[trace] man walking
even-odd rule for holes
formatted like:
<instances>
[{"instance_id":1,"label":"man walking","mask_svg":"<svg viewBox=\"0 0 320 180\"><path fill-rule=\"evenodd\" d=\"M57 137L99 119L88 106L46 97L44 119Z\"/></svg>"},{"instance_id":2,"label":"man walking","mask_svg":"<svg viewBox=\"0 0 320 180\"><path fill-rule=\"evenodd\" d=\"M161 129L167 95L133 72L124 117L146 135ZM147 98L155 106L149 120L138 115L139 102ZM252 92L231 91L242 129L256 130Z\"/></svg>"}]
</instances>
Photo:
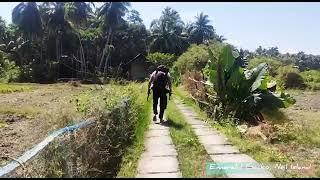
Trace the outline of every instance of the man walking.
<instances>
[{"instance_id":1,"label":"man walking","mask_svg":"<svg viewBox=\"0 0 320 180\"><path fill-rule=\"evenodd\" d=\"M169 97L170 99L172 93L171 84L171 80L169 72L168 71L170 70L163 65L161 65L157 67L157 68L151 75L148 86L148 95L152 89L153 93L153 109L154 115L153 120L156 121L156 116L158 113L157 107L159 98L160 98L160 111L159 115L160 123L164 122L163 121L164 110L166 109L167 103L167 93L169 93Z\"/></svg>"}]
</instances>

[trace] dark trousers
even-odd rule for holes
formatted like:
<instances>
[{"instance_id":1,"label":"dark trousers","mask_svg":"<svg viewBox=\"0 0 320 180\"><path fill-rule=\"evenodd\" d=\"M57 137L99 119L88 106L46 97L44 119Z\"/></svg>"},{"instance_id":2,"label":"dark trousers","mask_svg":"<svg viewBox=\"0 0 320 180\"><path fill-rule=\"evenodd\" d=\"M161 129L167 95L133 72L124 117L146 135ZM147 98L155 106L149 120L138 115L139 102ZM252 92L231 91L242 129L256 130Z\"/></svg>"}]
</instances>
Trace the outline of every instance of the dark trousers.
<instances>
[{"instance_id":1,"label":"dark trousers","mask_svg":"<svg viewBox=\"0 0 320 180\"><path fill-rule=\"evenodd\" d=\"M165 91L163 90L161 90L153 89L153 108L154 114L158 114L157 108L158 104L158 100L160 99L160 109L159 118L162 119L163 119L164 112L166 108L167 104L167 96Z\"/></svg>"}]
</instances>

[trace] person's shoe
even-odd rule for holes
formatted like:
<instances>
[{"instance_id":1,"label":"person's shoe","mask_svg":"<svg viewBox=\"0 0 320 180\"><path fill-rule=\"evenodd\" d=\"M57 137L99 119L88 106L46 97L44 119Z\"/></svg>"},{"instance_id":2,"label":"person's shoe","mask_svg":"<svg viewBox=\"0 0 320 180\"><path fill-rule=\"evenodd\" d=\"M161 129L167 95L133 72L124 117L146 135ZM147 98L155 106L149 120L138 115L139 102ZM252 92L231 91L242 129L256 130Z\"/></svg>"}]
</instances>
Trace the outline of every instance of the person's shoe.
<instances>
[{"instance_id":1,"label":"person's shoe","mask_svg":"<svg viewBox=\"0 0 320 180\"><path fill-rule=\"evenodd\" d=\"M157 121L157 116L155 114L153 117L153 121Z\"/></svg>"}]
</instances>

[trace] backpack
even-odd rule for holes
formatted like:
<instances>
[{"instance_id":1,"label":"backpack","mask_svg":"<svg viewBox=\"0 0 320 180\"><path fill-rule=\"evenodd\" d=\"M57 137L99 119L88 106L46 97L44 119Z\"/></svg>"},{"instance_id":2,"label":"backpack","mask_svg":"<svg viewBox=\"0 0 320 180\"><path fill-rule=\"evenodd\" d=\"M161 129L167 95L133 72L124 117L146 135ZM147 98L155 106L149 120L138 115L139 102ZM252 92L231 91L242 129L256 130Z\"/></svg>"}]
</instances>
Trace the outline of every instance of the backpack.
<instances>
[{"instance_id":1,"label":"backpack","mask_svg":"<svg viewBox=\"0 0 320 180\"><path fill-rule=\"evenodd\" d=\"M168 81L168 78L167 73L160 71L157 70L155 74L154 80L153 83L153 88L159 90L166 90L166 86Z\"/></svg>"}]
</instances>

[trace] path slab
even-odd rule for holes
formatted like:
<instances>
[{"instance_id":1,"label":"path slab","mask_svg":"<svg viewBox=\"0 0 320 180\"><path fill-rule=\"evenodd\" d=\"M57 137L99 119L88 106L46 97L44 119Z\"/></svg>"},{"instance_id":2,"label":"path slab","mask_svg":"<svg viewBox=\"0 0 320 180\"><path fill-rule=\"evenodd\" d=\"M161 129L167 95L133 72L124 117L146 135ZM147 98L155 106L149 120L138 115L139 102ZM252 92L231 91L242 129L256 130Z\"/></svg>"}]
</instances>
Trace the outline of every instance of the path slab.
<instances>
[{"instance_id":1,"label":"path slab","mask_svg":"<svg viewBox=\"0 0 320 180\"><path fill-rule=\"evenodd\" d=\"M154 137L148 137L146 140L147 147L154 146L159 146L157 147L164 145L172 145L173 143L171 139L172 138L168 138L171 136L158 136Z\"/></svg>"},{"instance_id":2,"label":"path slab","mask_svg":"<svg viewBox=\"0 0 320 180\"><path fill-rule=\"evenodd\" d=\"M211 128L205 128L201 129L197 128L199 129L193 129L196 135L199 136L213 135L217 135L218 133L214 131L210 131Z\"/></svg>"},{"instance_id":3,"label":"path slab","mask_svg":"<svg viewBox=\"0 0 320 180\"><path fill-rule=\"evenodd\" d=\"M150 130L169 130L169 127L157 124L156 124L152 122L152 124L150 126Z\"/></svg>"},{"instance_id":4,"label":"path slab","mask_svg":"<svg viewBox=\"0 0 320 180\"><path fill-rule=\"evenodd\" d=\"M146 133L146 137L148 138L150 137L154 137L169 136L170 135L168 130L164 129L157 129L159 130L152 129L154 130L150 130Z\"/></svg>"},{"instance_id":5,"label":"path slab","mask_svg":"<svg viewBox=\"0 0 320 180\"><path fill-rule=\"evenodd\" d=\"M146 174L140 174L136 177L139 178L169 178L167 177L176 178L181 178L182 176L180 172L176 172L172 173L162 173Z\"/></svg>"},{"instance_id":6,"label":"path slab","mask_svg":"<svg viewBox=\"0 0 320 180\"><path fill-rule=\"evenodd\" d=\"M205 122L193 119L189 119L188 122L189 124L194 125L203 125L203 126L207 124Z\"/></svg>"},{"instance_id":7,"label":"path slab","mask_svg":"<svg viewBox=\"0 0 320 180\"><path fill-rule=\"evenodd\" d=\"M161 173L179 172L178 161L176 157L167 156L169 157L154 157L146 156L141 159L139 166L139 174L144 174Z\"/></svg>"},{"instance_id":8,"label":"path slab","mask_svg":"<svg viewBox=\"0 0 320 180\"><path fill-rule=\"evenodd\" d=\"M224 154L229 154L240 153L238 149L237 149L231 145L223 145L219 144L217 145L205 145L206 150L209 155Z\"/></svg>"},{"instance_id":9,"label":"path slab","mask_svg":"<svg viewBox=\"0 0 320 180\"><path fill-rule=\"evenodd\" d=\"M229 142L223 137L219 135L213 134L209 134L211 135L202 136L198 136L200 142L204 145L217 145L230 144L230 142Z\"/></svg>"},{"instance_id":10,"label":"path slab","mask_svg":"<svg viewBox=\"0 0 320 180\"><path fill-rule=\"evenodd\" d=\"M217 155L210 155L211 158L216 162L229 162L242 163L246 162L255 163L257 162L250 157L250 156L243 154L221 154Z\"/></svg>"},{"instance_id":11,"label":"path slab","mask_svg":"<svg viewBox=\"0 0 320 180\"><path fill-rule=\"evenodd\" d=\"M141 178L181 178L182 175L179 169L179 163L177 159L177 152L170 136L169 127L153 122L151 122L148 132L146 132L145 141L145 150L141 156L138 165L138 173L136 177Z\"/></svg>"},{"instance_id":12,"label":"path slab","mask_svg":"<svg viewBox=\"0 0 320 180\"><path fill-rule=\"evenodd\" d=\"M146 150L145 155L148 156L177 156L177 153L175 149L174 145L169 145L155 146L152 144L147 144L146 146Z\"/></svg>"},{"instance_id":13,"label":"path slab","mask_svg":"<svg viewBox=\"0 0 320 180\"><path fill-rule=\"evenodd\" d=\"M204 124L194 124L192 125L191 125L193 129L201 129L208 128L208 126Z\"/></svg>"}]
</instances>

